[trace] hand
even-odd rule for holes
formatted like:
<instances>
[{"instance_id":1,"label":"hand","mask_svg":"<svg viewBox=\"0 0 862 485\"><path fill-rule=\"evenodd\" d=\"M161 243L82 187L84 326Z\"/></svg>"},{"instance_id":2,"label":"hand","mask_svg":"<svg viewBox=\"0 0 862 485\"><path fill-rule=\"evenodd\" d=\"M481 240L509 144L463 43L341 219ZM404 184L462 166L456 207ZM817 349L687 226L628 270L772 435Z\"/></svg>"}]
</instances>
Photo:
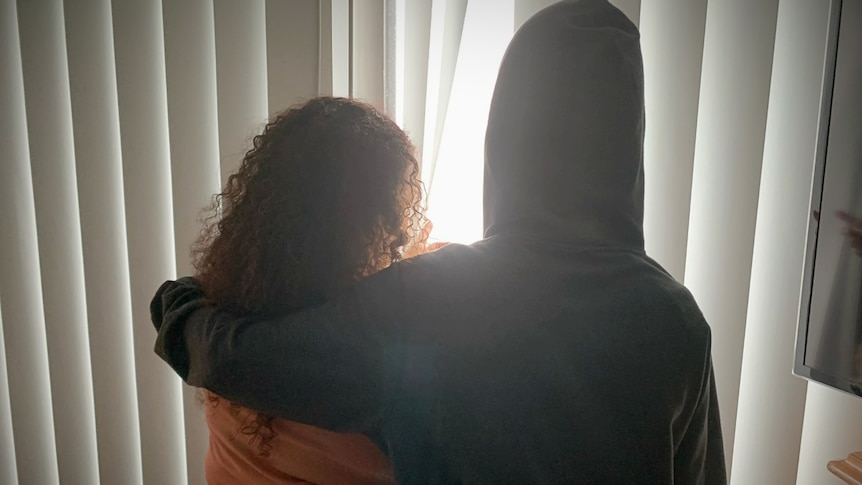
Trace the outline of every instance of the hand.
<instances>
[{"instance_id":1,"label":"hand","mask_svg":"<svg viewBox=\"0 0 862 485\"><path fill-rule=\"evenodd\" d=\"M425 251L426 253L435 251L450 244L450 242L433 242L435 243L428 244L426 245L426 249Z\"/></svg>"},{"instance_id":2,"label":"hand","mask_svg":"<svg viewBox=\"0 0 862 485\"><path fill-rule=\"evenodd\" d=\"M404 249L402 256L403 259L408 259L417 256L435 251L449 244L449 242L441 242L427 243L434 225L429 221L423 226L422 235L418 243L417 243Z\"/></svg>"},{"instance_id":3,"label":"hand","mask_svg":"<svg viewBox=\"0 0 862 485\"><path fill-rule=\"evenodd\" d=\"M191 277L184 277L174 281L166 281L159 288L151 301L150 306L151 321L155 327L158 332L163 323L167 313L186 304L197 300L202 301L204 297L202 288L197 280Z\"/></svg>"},{"instance_id":4,"label":"hand","mask_svg":"<svg viewBox=\"0 0 862 485\"><path fill-rule=\"evenodd\" d=\"M846 212L838 210L835 214L845 225L842 229L842 234L848 238L851 247L858 256L862 257L862 219L856 217Z\"/></svg>"},{"instance_id":5,"label":"hand","mask_svg":"<svg viewBox=\"0 0 862 485\"><path fill-rule=\"evenodd\" d=\"M187 317L194 311L207 305L205 296L199 282L192 277L186 277L173 281L167 281L160 286L152 300L150 306L151 320L158 333L154 349L155 353L172 367L182 379L187 381L189 373L189 356L185 345L183 329Z\"/></svg>"}]
</instances>

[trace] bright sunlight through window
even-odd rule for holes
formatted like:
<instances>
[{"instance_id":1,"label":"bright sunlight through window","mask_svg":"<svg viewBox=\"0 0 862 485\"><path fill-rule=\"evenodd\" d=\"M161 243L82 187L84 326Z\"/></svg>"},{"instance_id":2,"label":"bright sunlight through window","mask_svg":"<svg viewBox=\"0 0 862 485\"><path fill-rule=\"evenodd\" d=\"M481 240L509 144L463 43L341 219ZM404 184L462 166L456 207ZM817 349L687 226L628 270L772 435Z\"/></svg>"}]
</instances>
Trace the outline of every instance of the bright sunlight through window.
<instances>
[{"instance_id":1,"label":"bright sunlight through window","mask_svg":"<svg viewBox=\"0 0 862 485\"><path fill-rule=\"evenodd\" d=\"M490 102L500 62L513 33L514 17L514 0L467 1L448 101L441 110L433 109L439 102L440 86L446 86L445 67L439 62L444 40L444 7L432 13L429 54L428 87L426 102L423 160L423 180L428 190L428 215L434 226L431 240L464 243L471 243L481 239L483 234L482 199L484 153L484 138ZM439 145L431 145L439 140Z\"/></svg>"}]
</instances>

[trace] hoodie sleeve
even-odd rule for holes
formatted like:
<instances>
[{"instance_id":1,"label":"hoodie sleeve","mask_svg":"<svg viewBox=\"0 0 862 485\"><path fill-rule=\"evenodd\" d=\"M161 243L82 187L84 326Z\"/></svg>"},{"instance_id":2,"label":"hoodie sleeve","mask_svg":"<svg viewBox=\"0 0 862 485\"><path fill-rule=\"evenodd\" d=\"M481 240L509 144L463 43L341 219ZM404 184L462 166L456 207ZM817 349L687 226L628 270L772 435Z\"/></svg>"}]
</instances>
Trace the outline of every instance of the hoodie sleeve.
<instances>
[{"instance_id":1,"label":"hoodie sleeve","mask_svg":"<svg viewBox=\"0 0 862 485\"><path fill-rule=\"evenodd\" d=\"M727 481L723 439L722 434L719 411L715 380L711 362L710 360L709 378L710 388L708 410L706 411L707 441L707 448L705 456L705 472L707 485L725 485Z\"/></svg>"},{"instance_id":2,"label":"hoodie sleeve","mask_svg":"<svg viewBox=\"0 0 862 485\"><path fill-rule=\"evenodd\" d=\"M377 304L399 289L397 270L375 275L334 301L321 306L266 320L242 318L218 311L205 303L203 292L197 282L190 278L165 282L151 302L151 318L158 332L155 352L190 385L205 388L233 402L265 413L340 432L363 432L376 429L381 423L399 384L402 356L400 350L401 330L390 314L381 313L381 309L393 306Z\"/></svg>"},{"instance_id":3,"label":"hoodie sleeve","mask_svg":"<svg viewBox=\"0 0 862 485\"><path fill-rule=\"evenodd\" d=\"M674 457L674 483L706 485L727 485L727 479L723 442L713 368L708 346L701 386L691 419Z\"/></svg>"}]
</instances>

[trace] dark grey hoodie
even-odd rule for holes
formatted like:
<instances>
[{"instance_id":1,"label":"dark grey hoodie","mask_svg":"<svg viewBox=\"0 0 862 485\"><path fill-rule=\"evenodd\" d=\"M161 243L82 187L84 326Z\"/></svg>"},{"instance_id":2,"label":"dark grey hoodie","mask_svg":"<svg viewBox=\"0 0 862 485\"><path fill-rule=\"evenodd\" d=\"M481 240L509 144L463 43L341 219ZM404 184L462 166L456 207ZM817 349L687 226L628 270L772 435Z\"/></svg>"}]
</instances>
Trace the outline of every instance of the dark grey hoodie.
<instances>
[{"instance_id":1,"label":"dark grey hoodie","mask_svg":"<svg viewBox=\"0 0 862 485\"><path fill-rule=\"evenodd\" d=\"M643 252L643 78L638 29L605 0L562 1L538 13L517 32L503 60L493 99L486 138L485 203L485 240L469 246L456 245L388 268L321 306L264 322L219 313L204 304L197 282L187 278L162 285L152 303L153 322L160 331L155 351L188 382L259 411L333 430L367 433L391 456L399 483L433 484L440 483L726 484L722 443L710 352L710 330L690 293Z\"/></svg>"}]
</instances>

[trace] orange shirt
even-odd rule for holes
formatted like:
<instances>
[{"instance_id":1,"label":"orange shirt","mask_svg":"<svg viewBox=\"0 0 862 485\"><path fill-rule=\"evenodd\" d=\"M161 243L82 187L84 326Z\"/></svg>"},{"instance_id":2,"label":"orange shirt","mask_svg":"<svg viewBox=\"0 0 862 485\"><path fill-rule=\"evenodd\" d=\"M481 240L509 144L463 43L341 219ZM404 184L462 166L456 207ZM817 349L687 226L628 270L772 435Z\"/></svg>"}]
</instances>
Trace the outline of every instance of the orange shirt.
<instances>
[{"instance_id":1,"label":"orange shirt","mask_svg":"<svg viewBox=\"0 0 862 485\"><path fill-rule=\"evenodd\" d=\"M359 434L341 434L299 423L281 419L273 419L272 428L277 434L270 442L269 456L260 456L259 441L250 442L252 436L242 433L241 429L253 419L256 413L246 408L232 407L229 401L221 399L216 405L206 404L206 419L210 432L209 445L205 459L205 474L208 485L327 484L352 485L388 485L395 484L389 459L366 436Z\"/></svg>"}]
</instances>

